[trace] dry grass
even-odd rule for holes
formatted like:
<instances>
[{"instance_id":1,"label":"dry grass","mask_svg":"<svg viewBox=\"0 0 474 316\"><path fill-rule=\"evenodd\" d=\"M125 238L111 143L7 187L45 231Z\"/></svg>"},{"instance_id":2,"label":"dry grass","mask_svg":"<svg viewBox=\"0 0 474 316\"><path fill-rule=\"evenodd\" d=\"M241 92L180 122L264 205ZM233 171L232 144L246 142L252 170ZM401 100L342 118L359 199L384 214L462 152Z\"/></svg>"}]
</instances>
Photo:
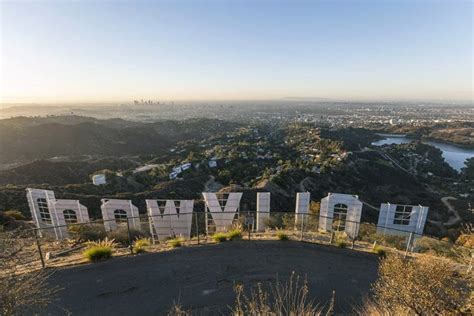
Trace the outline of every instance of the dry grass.
<instances>
[{"instance_id":1,"label":"dry grass","mask_svg":"<svg viewBox=\"0 0 474 316\"><path fill-rule=\"evenodd\" d=\"M309 290L306 279L301 278L293 272L287 282L281 282L278 278L274 283L270 284L270 289L268 292L260 282L256 287L251 290L249 296L245 295L243 286L238 284L234 286L236 297L235 305L232 311L232 315L252 315L256 316L261 315L300 315L304 316L317 315L323 315L325 310L309 298ZM331 314L333 309L333 304L330 305L325 314Z\"/></svg>"},{"instance_id":2,"label":"dry grass","mask_svg":"<svg viewBox=\"0 0 474 316\"><path fill-rule=\"evenodd\" d=\"M373 249L373 252L377 254L378 256L382 257L386 257L387 255L387 251L384 247L376 245Z\"/></svg>"},{"instance_id":3,"label":"dry grass","mask_svg":"<svg viewBox=\"0 0 474 316\"><path fill-rule=\"evenodd\" d=\"M223 233L214 233L216 234L212 235L212 239L216 242L222 242L227 241L227 234Z\"/></svg>"},{"instance_id":4,"label":"dry grass","mask_svg":"<svg viewBox=\"0 0 474 316\"><path fill-rule=\"evenodd\" d=\"M472 275L468 275L458 271L448 260L424 257L404 260L401 256L393 254L382 260L379 267L379 276L373 287L375 306L381 310L405 312L409 314L455 314L469 311L471 307Z\"/></svg>"},{"instance_id":5,"label":"dry grass","mask_svg":"<svg viewBox=\"0 0 474 316\"><path fill-rule=\"evenodd\" d=\"M112 249L108 247L95 246L85 250L83 253L84 257L89 261L94 262L96 262L108 259L112 257Z\"/></svg>"},{"instance_id":6,"label":"dry grass","mask_svg":"<svg viewBox=\"0 0 474 316\"><path fill-rule=\"evenodd\" d=\"M175 238L173 239L169 239L167 243L173 248L182 247L185 241L183 238Z\"/></svg>"},{"instance_id":7,"label":"dry grass","mask_svg":"<svg viewBox=\"0 0 474 316\"><path fill-rule=\"evenodd\" d=\"M242 230L240 229L231 229L227 234L227 238L228 240L241 239L242 237Z\"/></svg>"},{"instance_id":8,"label":"dry grass","mask_svg":"<svg viewBox=\"0 0 474 316\"><path fill-rule=\"evenodd\" d=\"M150 238L138 238L134 241L133 245L133 249L132 247L134 253L141 253L146 251L146 250L151 244Z\"/></svg>"},{"instance_id":9,"label":"dry grass","mask_svg":"<svg viewBox=\"0 0 474 316\"><path fill-rule=\"evenodd\" d=\"M34 315L42 312L55 300L60 289L56 287L50 287L48 284L48 278L52 272L42 270L32 271L28 273L22 273L17 268L32 258L25 258L22 254L26 245L22 242L29 236L24 236L24 232L16 231L7 234L3 232L0 236L0 268L1 272L0 279L0 315Z\"/></svg>"},{"instance_id":10,"label":"dry grass","mask_svg":"<svg viewBox=\"0 0 474 316\"><path fill-rule=\"evenodd\" d=\"M285 241L289 240L289 236L285 233L282 231L277 231L276 235L278 240Z\"/></svg>"},{"instance_id":11,"label":"dry grass","mask_svg":"<svg viewBox=\"0 0 474 316\"><path fill-rule=\"evenodd\" d=\"M390 310L384 307L377 304L371 299L365 299L362 305L354 307L353 312L354 315L367 316L367 315L374 316L403 316L414 315L409 313L404 309L400 309Z\"/></svg>"},{"instance_id":12,"label":"dry grass","mask_svg":"<svg viewBox=\"0 0 474 316\"><path fill-rule=\"evenodd\" d=\"M95 262L108 259L112 257L112 249L116 247L117 245L113 239L109 240L107 237L103 240L94 242L87 242L88 248L83 253L83 255L88 261Z\"/></svg>"},{"instance_id":13,"label":"dry grass","mask_svg":"<svg viewBox=\"0 0 474 316\"><path fill-rule=\"evenodd\" d=\"M167 314L169 316L188 316L192 315L192 312L190 311L186 311L182 306L179 301L178 302L174 302Z\"/></svg>"},{"instance_id":14,"label":"dry grass","mask_svg":"<svg viewBox=\"0 0 474 316\"><path fill-rule=\"evenodd\" d=\"M105 239L97 241L93 241L87 242L88 247L101 247L116 248L117 246L117 244L114 239L108 239L108 237L105 238Z\"/></svg>"}]
</instances>

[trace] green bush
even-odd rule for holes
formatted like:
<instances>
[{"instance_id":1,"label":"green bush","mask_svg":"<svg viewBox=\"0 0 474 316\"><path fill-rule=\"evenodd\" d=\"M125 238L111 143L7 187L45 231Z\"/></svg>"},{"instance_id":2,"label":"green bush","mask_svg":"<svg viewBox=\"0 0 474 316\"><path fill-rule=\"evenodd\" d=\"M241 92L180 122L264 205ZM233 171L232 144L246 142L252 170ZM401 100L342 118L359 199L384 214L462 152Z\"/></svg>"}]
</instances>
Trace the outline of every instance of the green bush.
<instances>
[{"instance_id":1,"label":"green bush","mask_svg":"<svg viewBox=\"0 0 474 316\"><path fill-rule=\"evenodd\" d=\"M84 251L83 254L85 258L92 262L96 262L107 259L112 257L112 249L111 247L99 246L92 246Z\"/></svg>"},{"instance_id":2,"label":"green bush","mask_svg":"<svg viewBox=\"0 0 474 316\"><path fill-rule=\"evenodd\" d=\"M216 242L223 242L227 240L227 234L223 233L215 233L212 237L212 239Z\"/></svg>"},{"instance_id":3,"label":"green bush","mask_svg":"<svg viewBox=\"0 0 474 316\"><path fill-rule=\"evenodd\" d=\"M23 220L27 219L25 217L20 211L16 210L10 210L3 212L3 214L8 217L12 218L16 220Z\"/></svg>"},{"instance_id":4,"label":"green bush","mask_svg":"<svg viewBox=\"0 0 474 316\"><path fill-rule=\"evenodd\" d=\"M383 258L387 256L387 250L384 248L380 246L375 246L373 250L373 252L377 254L378 256Z\"/></svg>"},{"instance_id":5,"label":"green bush","mask_svg":"<svg viewBox=\"0 0 474 316\"><path fill-rule=\"evenodd\" d=\"M79 241L95 241L103 239L107 236L103 225L86 224L88 225L75 224L68 227L70 233L73 238Z\"/></svg>"},{"instance_id":6,"label":"green bush","mask_svg":"<svg viewBox=\"0 0 474 316\"><path fill-rule=\"evenodd\" d=\"M144 247L152 245L151 244L151 243L149 238L139 238L141 239L136 239L134 242L134 246L140 247Z\"/></svg>"},{"instance_id":7,"label":"green bush","mask_svg":"<svg viewBox=\"0 0 474 316\"><path fill-rule=\"evenodd\" d=\"M146 251L146 247L150 246L151 243L149 238L139 238L141 239L136 239L133 244L133 252L136 253L141 253Z\"/></svg>"},{"instance_id":8,"label":"green bush","mask_svg":"<svg viewBox=\"0 0 474 316\"><path fill-rule=\"evenodd\" d=\"M347 246L347 242L343 240L340 240L336 241L336 246L340 248L346 248Z\"/></svg>"},{"instance_id":9,"label":"green bush","mask_svg":"<svg viewBox=\"0 0 474 316\"><path fill-rule=\"evenodd\" d=\"M168 240L168 246L169 244L172 248L181 247L183 245L184 239L180 238L176 238Z\"/></svg>"},{"instance_id":10,"label":"green bush","mask_svg":"<svg viewBox=\"0 0 474 316\"><path fill-rule=\"evenodd\" d=\"M134 253L137 254L146 252L146 249L143 247L134 247L133 250Z\"/></svg>"},{"instance_id":11,"label":"green bush","mask_svg":"<svg viewBox=\"0 0 474 316\"><path fill-rule=\"evenodd\" d=\"M230 230L227 234L227 238L228 240L241 239L242 237L242 231L239 229L232 229L234 230Z\"/></svg>"},{"instance_id":12,"label":"green bush","mask_svg":"<svg viewBox=\"0 0 474 316\"><path fill-rule=\"evenodd\" d=\"M285 233L281 231L277 231L276 235L279 241L280 240L285 241L289 240L289 236Z\"/></svg>"}]
</instances>

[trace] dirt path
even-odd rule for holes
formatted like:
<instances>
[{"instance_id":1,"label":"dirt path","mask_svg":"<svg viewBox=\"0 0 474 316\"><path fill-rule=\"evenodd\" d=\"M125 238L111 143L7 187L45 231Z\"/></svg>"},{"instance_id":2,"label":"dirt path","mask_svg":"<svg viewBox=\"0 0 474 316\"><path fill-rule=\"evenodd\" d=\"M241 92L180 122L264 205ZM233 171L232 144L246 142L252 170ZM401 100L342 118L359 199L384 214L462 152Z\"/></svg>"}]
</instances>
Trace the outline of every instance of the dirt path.
<instances>
[{"instance_id":1,"label":"dirt path","mask_svg":"<svg viewBox=\"0 0 474 316\"><path fill-rule=\"evenodd\" d=\"M448 208L450 214L454 215L448 219L450 220L443 224L446 226L451 226L456 224L462 221L462 219L457 211L449 202L449 200L457 200L457 198L450 196L445 197L441 198L442 203Z\"/></svg>"}]
</instances>

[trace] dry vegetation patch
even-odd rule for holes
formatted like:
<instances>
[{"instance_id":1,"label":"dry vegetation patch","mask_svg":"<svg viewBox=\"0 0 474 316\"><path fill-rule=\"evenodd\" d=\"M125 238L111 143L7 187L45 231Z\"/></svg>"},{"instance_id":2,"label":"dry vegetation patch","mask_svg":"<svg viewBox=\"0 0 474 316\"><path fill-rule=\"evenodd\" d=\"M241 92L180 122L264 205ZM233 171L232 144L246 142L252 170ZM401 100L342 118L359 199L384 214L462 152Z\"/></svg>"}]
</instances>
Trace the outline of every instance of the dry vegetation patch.
<instances>
[{"instance_id":1,"label":"dry vegetation patch","mask_svg":"<svg viewBox=\"0 0 474 316\"><path fill-rule=\"evenodd\" d=\"M44 270L30 270L26 274L23 268L32 259L23 255L30 252L23 250L29 246L24 240L29 240L29 236L25 236L23 231L13 231L6 233L0 233L0 315L33 315L45 310L48 305L55 300L60 289L56 287L50 287L48 283L48 279L52 272Z\"/></svg>"},{"instance_id":2,"label":"dry vegetation patch","mask_svg":"<svg viewBox=\"0 0 474 316\"><path fill-rule=\"evenodd\" d=\"M401 256L393 254L382 260L379 267L379 277L373 286L374 300L371 306L383 311L397 311L404 314L453 314L462 312L467 313L472 311L472 275L459 271L452 263L445 259L424 257L414 258L404 260Z\"/></svg>"}]
</instances>

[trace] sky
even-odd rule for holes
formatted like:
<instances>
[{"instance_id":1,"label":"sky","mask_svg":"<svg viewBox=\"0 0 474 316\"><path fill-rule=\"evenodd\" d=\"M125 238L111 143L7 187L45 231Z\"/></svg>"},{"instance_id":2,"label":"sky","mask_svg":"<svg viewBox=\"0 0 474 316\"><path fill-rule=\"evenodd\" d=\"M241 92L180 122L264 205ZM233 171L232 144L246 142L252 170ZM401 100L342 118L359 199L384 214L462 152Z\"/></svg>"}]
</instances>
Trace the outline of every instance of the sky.
<instances>
[{"instance_id":1,"label":"sky","mask_svg":"<svg viewBox=\"0 0 474 316\"><path fill-rule=\"evenodd\" d=\"M294 97L313 97L343 100L473 100L473 3L469 1L374 0L348 1L215 0L211 1L103 1L0 1L0 103L68 102L100 102L131 101L135 99L178 100L264 100Z\"/></svg>"}]
</instances>

